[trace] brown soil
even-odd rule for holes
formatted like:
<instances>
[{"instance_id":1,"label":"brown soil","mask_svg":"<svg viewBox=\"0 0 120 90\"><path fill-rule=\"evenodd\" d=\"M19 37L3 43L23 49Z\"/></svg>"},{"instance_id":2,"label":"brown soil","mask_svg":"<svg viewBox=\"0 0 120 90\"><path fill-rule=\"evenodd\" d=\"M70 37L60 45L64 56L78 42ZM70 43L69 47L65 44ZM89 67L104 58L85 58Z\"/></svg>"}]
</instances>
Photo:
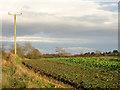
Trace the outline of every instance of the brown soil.
<instances>
[{"instance_id":1,"label":"brown soil","mask_svg":"<svg viewBox=\"0 0 120 90\"><path fill-rule=\"evenodd\" d=\"M84 88L80 83L76 83L71 81L64 78L61 78L57 76L59 75L54 75L53 73L53 75L49 73L45 72L41 70L36 69L29 65L23 62L21 63L24 65L31 70L32 70L36 73L37 73L41 76L48 79L48 80L52 80L52 82L57 83L64 85L67 85L67 87L72 88L80 89L84 89ZM48 62L50 61L46 60L44 61L48 61ZM51 60L50 62L52 62Z\"/></svg>"},{"instance_id":2,"label":"brown soil","mask_svg":"<svg viewBox=\"0 0 120 90\"><path fill-rule=\"evenodd\" d=\"M43 80L47 82L45 83L54 83L58 85L62 86L66 88L72 88L70 89L75 88L70 85L66 84L62 83L64 82L58 81L55 79L51 77L49 77L44 74L45 75L41 74L39 73L41 72L35 72L34 70L30 69L30 68L27 64L27 67L25 64L25 69L28 71L34 72L37 76L39 76L40 79L45 79ZM23 62L22 64L24 65ZM60 88L62 88L61 86Z\"/></svg>"}]
</instances>

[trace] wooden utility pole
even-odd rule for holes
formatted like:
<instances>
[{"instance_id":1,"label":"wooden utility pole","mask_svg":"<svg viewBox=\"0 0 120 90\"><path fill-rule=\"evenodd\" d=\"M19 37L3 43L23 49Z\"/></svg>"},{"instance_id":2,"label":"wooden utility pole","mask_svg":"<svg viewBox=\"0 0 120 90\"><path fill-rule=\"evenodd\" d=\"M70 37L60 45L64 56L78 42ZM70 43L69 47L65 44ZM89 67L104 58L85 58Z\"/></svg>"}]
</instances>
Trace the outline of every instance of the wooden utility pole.
<instances>
[{"instance_id":1,"label":"wooden utility pole","mask_svg":"<svg viewBox=\"0 0 120 90\"><path fill-rule=\"evenodd\" d=\"M16 14L18 13L11 14L8 12L9 15L14 15L14 44L15 54L15 56L17 52L16 47L16 17L17 15L21 15L23 13L20 13Z\"/></svg>"}]
</instances>

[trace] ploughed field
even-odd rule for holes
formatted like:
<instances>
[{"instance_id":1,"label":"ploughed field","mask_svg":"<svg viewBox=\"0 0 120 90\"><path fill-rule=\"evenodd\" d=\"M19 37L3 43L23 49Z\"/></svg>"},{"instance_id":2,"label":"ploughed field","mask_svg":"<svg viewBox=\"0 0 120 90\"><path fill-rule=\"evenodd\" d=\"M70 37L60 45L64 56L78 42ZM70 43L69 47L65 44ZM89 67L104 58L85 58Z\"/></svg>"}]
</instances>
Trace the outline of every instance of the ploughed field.
<instances>
[{"instance_id":1,"label":"ploughed field","mask_svg":"<svg viewBox=\"0 0 120 90\"><path fill-rule=\"evenodd\" d=\"M49 77L53 77L55 79L59 81L61 81L72 86L76 88L117 88L119 87L118 82L118 70L120 66L119 63L120 59L118 58L40 58L42 59L28 60L23 60L25 61L21 62L29 68L43 75L45 75Z\"/></svg>"}]
</instances>

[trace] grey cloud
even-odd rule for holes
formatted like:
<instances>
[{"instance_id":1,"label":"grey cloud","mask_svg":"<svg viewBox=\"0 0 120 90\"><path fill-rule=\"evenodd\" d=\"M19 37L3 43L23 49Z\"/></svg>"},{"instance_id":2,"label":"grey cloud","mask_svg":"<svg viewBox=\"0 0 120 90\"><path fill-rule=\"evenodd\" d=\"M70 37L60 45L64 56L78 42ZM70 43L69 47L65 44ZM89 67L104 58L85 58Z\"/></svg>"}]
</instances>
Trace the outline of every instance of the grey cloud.
<instances>
[{"instance_id":1,"label":"grey cloud","mask_svg":"<svg viewBox=\"0 0 120 90\"><path fill-rule=\"evenodd\" d=\"M112 28L103 28L105 27L97 28L87 28L82 26L78 26L74 27L76 26L64 25L57 25L53 26L53 25L40 24L36 23L36 24L34 23L30 23L32 24L17 24L17 34L18 36L33 35L38 34L42 32L47 35L52 36L50 37L67 38L73 38L82 37L80 36L86 37L90 36L91 37L96 36L94 37L99 36L103 36L101 37L106 36L110 37L112 36L116 36L117 32L117 30L112 30ZM13 23L3 22L2 27L2 32L3 36L13 36L14 34L14 28Z\"/></svg>"},{"instance_id":2,"label":"grey cloud","mask_svg":"<svg viewBox=\"0 0 120 90\"><path fill-rule=\"evenodd\" d=\"M79 21L85 21L89 22L98 23L100 24L106 22L104 21L109 21L109 19L105 17L101 16L93 15L85 15L87 16L77 17L69 17L67 18Z\"/></svg>"}]
</instances>

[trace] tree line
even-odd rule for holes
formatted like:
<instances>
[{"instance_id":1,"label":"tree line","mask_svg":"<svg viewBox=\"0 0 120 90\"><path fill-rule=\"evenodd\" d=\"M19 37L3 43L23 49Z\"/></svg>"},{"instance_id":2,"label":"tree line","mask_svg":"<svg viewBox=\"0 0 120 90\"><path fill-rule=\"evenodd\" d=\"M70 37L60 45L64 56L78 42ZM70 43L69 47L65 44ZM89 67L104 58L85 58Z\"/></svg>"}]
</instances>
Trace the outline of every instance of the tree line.
<instances>
[{"instance_id":1,"label":"tree line","mask_svg":"<svg viewBox=\"0 0 120 90\"><path fill-rule=\"evenodd\" d=\"M16 47L17 45L16 49L17 51L17 55L22 58L36 59L40 58L42 55L42 54L39 50L34 48L31 44L32 43L27 42L25 43L24 44L24 45L17 44ZM10 49L9 47L9 52L14 54L15 49L14 51L14 45L11 45ZM5 52L5 49L3 45L2 47L2 54L6 53Z\"/></svg>"},{"instance_id":2,"label":"tree line","mask_svg":"<svg viewBox=\"0 0 120 90\"><path fill-rule=\"evenodd\" d=\"M120 56L120 52L117 51L119 50L114 50L111 52L112 51L108 52L101 52L98 50L97 50L94 52L88 52L83 54L82 52L82 54L78 54L72 55L71 53L67 52L66 52L64 48L56 47L56 52L58 53L54 54L43 54L37 49L32 46L31 43L27 42L22 45L18 44L17 45L17 49L16 47L17 51L17 55L22 58L35 59L43 58L47 58L62 57L94 57L109 56ZM14 45L11 45L10 49L9 47L9 52L14 54L15 49L14 51ZM2 47L2 52L3 56L5 52L5 49L3 45Z\"/></svg>"},{"instance_id":3,"label":"tree line","mask_svg":"<svg viewBox=\"0 0 120 90\"><path fill-rule=\"evenodd\" d=\"M73 55L73 57L102 57L103 55L103 57L107 56L111 57L109 56L115 56L113 57L117 56L116 57L120 56L120 52L118 50L114 50L111 52L112 51L106 52L101 52L98 50L94 51L96 52L88 52L83 54Z\"/></svg>"}]
</instances>

